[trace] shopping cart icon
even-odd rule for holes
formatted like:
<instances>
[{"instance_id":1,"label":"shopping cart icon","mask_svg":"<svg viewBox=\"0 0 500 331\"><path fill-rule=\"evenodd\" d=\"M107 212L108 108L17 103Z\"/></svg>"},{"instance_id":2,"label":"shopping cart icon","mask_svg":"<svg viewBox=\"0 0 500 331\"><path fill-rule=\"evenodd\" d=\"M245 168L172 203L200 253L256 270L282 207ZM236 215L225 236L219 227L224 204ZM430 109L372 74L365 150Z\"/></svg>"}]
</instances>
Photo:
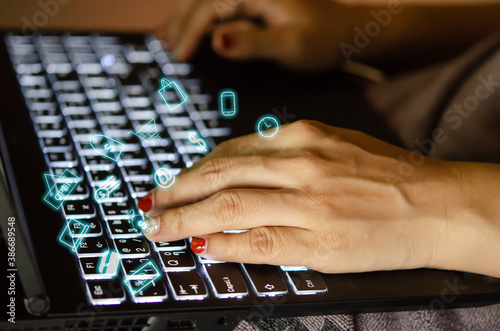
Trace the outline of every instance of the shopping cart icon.
<instances>
[{"instance_id":1,"label":"shopping cart icon","mask_svg":"<svg viewBox=\"0 0 500 331\"><path fill-rule=\"evenodd\" d=\"M169 109L170 111L174 110L185 103L188 99L187 93L174 81L172 81L166 78L162 78L160 82L161 82L161 86L158 93L162 99Z\"/></svg>"},{"instance_id":2,"label":"shopping cart icon","mask_svg":"<svg viewBox=\"0 0 500 331\"><path fill-rule=\"evenodd\" d=\"M158 130L157 128L155 119L153 119L148 122L138 131L136 133L131 131L129 133L136 135L139 138L151 144L154 144L155 140L157 140L161 139L160 135L158 134Z\"/></svg>"}]
</instances>

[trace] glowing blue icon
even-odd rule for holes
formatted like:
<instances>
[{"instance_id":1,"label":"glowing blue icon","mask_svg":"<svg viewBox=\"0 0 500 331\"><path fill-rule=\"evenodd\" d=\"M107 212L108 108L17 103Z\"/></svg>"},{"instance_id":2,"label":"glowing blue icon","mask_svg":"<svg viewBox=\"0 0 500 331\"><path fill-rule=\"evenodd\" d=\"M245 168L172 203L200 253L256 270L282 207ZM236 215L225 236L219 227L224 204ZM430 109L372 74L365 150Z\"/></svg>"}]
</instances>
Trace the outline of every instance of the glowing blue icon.
<instances>
[{"instance_id":1,"label":"glowing blue icon","mask_svg":"<svg viewBox=\"0 0 500 331\"><path fill-rule=\"evenodd\" d=\"M161 82L161 88L157 91L160 96L171 112L185 103L188 99L187 93L174 81L172 81L166 78L162 78L160 82Z\"/></svg>"},{"instance_id":2,"label":"glowing blue icon","mask_svg":"<svg viewBox=\"0 0 500 331\"><path fill-rule=\"evenodd\" d=\"M144 235L147 236L157 232L159 230L159 226L158 222L155 222L150 216L146 215L145 215L143 219L138 222L137 224L141 229Z\"/></svg>"},{"instance_id":3,"label":"glowing blue icon","mask_svg":"<svg viewBox=\"0 0 500 331\"><path fill-rule=\"evenodd\" d=\"M103 135L92 135L89 140L90 146L101 156L116 162L120 156L123 151L125 144L113 138Z\"/></svg>"},{"instance_id":4,"label":"glowing blue icon","mask_svg":"<svg viewBox=\"0 0 500 331\"><path fill-rule=\"evenodd\" d=\"M155 119L152 119L143 126L140 130L135 133L131 131L129 133L136 135L139 138L149 143L154 144L154 141L161 138L158 132Z\"/></svg>"},{"instance_id":5,"label":"glowing blue icon","mask_svg":"<svg viewBox=\"0 0 500 331\"><path fill-rule=\"evenodd\" d=\"M98 265L98 272L107 276L112 277L116 276L118 270L120 258L118 253L114 251L110 250L106 250L104 254L100 259Z\"/></svg>"},{"instance_id":6,"label":"glowing blue icon","mask_svg":"<svg viewBox=\"0 0 500 331\"><path fill-rule=\"evenodd\" d=\"M129 224L130 224L135 228L141 228L141 225L138 223L141 223L143 219L144 218L140 215L142 214L136 214L134 210L132 209L130 209L128 213L123 217L128 220Z\"/></svg>"},{"instance_id":7,"label":"glowing blue icon","mask_svg":"<svg viewBox=\"0 0 500 331\"><path fill-rule=\"evenodd\" d=\"M274 137L279 131L280 126L280 122L276 116L270 115L265 115L261 117L257 120L256 126L256 130L259 134L261 136L264 138L269 139Z\"/></svg>"},{"instance_id":8,"label":"glowing blue icon","mask_svg":"<svg viewBox=\"0 0 500 331\"><path fill-rule=\"evenodd\" d=\"M66 199L77 186L81 179L76 175L66 168L62 174L63 175L52 175L48 173L44 173L44 179L47 190L47 192L43 199L47 205L55 210L59 210L63 204Z\"/></svg>"},{"instance_id":9,"label":"glowing blue icon","mask_svg":"<svg viewBox=\"0 0 500 331\"><path fill-rule=\"evenodd\" d=\"M167 189L173 186L175 182L176 178L168 168L162 167L155 171L154 176L153 174L153 179L156 185L157 186L163 189Z\"/></svg>"},{"instance_id":10,"label":"glowing blue icon","mask_svg":"<svg viewBox=\"0 0 500 331\"><path fill-rule=\"evenodd\" d=\"M65 226L60 233L58 237L59 242L64 245L70 248L72 252L77 252L78 248L85 237L85 235L89 232L90 228L89 224L82 221L77 220L73 219L68 219Z\"/></svg>"},{"instance_id":11,"label":"glowing blue icon","mask_svg":"<svg viewBox=\"0 0 500 331\"><path fill-rule=\"evenodd\" d=\"M121 185L121 182L113 175L109 175L104 181L96 190L94 193L94 198L96 202L101 203L105 202L109 198L110 194L117 190Z\"/></svg>"},{"instance_id":12,"label":"glowing blue icon","mask_svg":"<svg viewBox=\"0 0 500 331\"><path fill-rule=\"evenodd\" d=\"M158 225L150 216L146 215L142 216L141 214L137 214L131 209L127 214L125 217L134 229L140 229L143 233L144 235L148 235L153 232L157 232L157 228L153 228L156 226L157 227Z\"/></svg>"},{"instance_id":13,"label":"glowing blue icon","mask_svg":"<svg viewBox=\"0 0 500 331\"><path fill-rule=\"evenodd\" d=\"M200 151L207 152L208 150L208 145L205 139L200 137L195 137L198 135L196 131L189 131L188 134L188 139L192 145L197 145L197 149Z\"/></svg>"},{"instance_id":14,"label":"glowing blue icon","mask_svg":"<svg viewBox=\"0 0 500 331\"><path fill-rule=\"evenodd\" d=\"M152 261L148 261L144 263L131 274L126 276L123 280L123 282L128 288L130 292L134 295L139 294L144 291L152 285L153 285L155 280L159 278L161 274L158 269ZM132 281L134 284L132 285Z\"/></svg>"},{"instance_id":15,"label":"glowing blue icon","mask_svg":"<svg viewBox=\"0 0 500 331\"><path fill-rule=\"evenodd\" d=\"M132 209L130 209L127 214L124 218L128 219L129 221L133 221L136 217L140 217L140 213L139 215L136 215L135 211Z\"/></svg>"},{"instance_id":16,"label":"glowing blue icon","mask_svg":"<svg viewBox=\"0 0 500 331\"><path fill-rule=\"evenodd\" d=\"M237 96L235 91L230 89L226 89L226 90L221 91L219 95L219 110L222 116L226 118L232 118L236 116L238 112L238 109Z\"/></svg>"}]
</instances>

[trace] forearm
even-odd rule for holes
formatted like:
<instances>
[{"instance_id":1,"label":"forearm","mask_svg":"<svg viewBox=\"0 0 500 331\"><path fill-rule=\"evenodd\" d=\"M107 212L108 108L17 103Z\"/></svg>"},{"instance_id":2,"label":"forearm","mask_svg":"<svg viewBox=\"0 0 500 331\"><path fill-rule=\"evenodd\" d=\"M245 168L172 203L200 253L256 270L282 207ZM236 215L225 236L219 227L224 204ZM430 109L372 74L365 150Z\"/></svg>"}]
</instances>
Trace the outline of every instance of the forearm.
<instances>
[{"instance_id":1,"label":"forearm","mask_svg":"<svg viewBox=\"0 0 500 331\"><path fill-rule=\"evenodd\" d=\"M0 28L9 29L23 29L28 33L32 33L34 29L39 31L57 29L76 31L115 31L134 32L152 31L162 23L173 1L157 0L138 1L134 0L45 0L41 1L21 0L12 1L0 0Z\"/></svg>"},{"instance_id":2,"label":"forearm","mask_svg":"<svg viewBox=\"0 0 500 331\"><path fill-rule=\"evenodd\" d=\"M500 9L500 3L489 1L439 1L431 4L426 0L417 1L403 0L363 1L343 0L349 14L346 22L347 26L345 42L354 47L350 55L350 60L365 62L376 64L415 58L432 58L452 56L491 33L500 28L500 22L496 16ZM359 29L366 37L360 37Z\"/></svg>"},{"instance_id":3,"label":"forearm","mask_svg":"<svg viewBox=\"0 0 500 331\"><path fill-rule=\"evenodd\" d=\"M500 198L498 189L500 185L500 165L471 163L460 163L458 167L459 171L457 189L461 191L446 213L449 217L446 227L443 231L441 238L440 252L436 254L437 259L433 263L435 267L458 270L487 275L500 278Z\"/></svg>"}]
</instances>

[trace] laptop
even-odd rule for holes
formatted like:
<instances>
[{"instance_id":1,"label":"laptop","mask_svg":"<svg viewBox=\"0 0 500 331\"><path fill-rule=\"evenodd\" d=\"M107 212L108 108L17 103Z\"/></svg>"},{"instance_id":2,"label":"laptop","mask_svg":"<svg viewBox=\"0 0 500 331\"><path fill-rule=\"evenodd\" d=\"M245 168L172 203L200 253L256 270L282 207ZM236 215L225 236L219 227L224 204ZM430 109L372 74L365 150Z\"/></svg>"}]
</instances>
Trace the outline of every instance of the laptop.
<instances>
[{"instance_id":1,"label":"laptop","mask_svg":"<svg viewBox=\"0 0 500 331\"><path fill-rule=\"evenodd\" d=\"M267 113L277 117L283 123L301 118L317 118L329 124L361 129L390 141L391 135L366 126L383 127L382 122L365 111L350 76L332 72L314 75L292 74L267 63L235 64L218 59L208 51L202 52L190 63L175 63L161 41L150 35L127 35L50 33L27 36L5 31L0 40L0 94L1 204L2 256L7 277L2 277L2 291L7 294L3 307L8 307L0 323L0 330L230 330L242 320L281 317L481 306L500 302L500 285L497 279L460 272L425 269L346 274L323 274L298 266L252 265L205 260L190 251L189 238L174 242L151 243L142 235L141 222L145 221L136 202L156 185L164 185L184 167L189 167L220 142L253 131L258 118ZM221 92L228 90L230 110L233 92L238 96L238 116L226 119L219 110L218 99ZM332 99L336 110L332 112Z\"/></svg>"}]
</instances>

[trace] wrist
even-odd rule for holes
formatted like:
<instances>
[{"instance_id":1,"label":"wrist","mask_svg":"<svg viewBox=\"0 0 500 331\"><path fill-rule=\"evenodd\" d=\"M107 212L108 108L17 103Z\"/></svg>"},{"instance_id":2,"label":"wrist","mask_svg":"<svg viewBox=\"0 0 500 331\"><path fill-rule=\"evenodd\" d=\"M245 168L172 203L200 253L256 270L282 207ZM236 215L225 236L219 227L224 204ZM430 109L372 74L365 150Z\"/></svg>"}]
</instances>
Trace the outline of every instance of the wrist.
<instances>
[{"instance_id":1,"label":"wrist","mask_svg":"<svg viewBox=\"0 0 500 331\"><path fill-rule=\"evenodd\" d=\"M463 271L487 275L500 278L500 226L500 206L498 192L500 184L500 166L489 164L450 162L445 162L450 165L455 178L452 187L452 191L445 192L443 208L444 217L441 221L437 249L431 259L429 267Z\"/></svg>"}]
</instances>

